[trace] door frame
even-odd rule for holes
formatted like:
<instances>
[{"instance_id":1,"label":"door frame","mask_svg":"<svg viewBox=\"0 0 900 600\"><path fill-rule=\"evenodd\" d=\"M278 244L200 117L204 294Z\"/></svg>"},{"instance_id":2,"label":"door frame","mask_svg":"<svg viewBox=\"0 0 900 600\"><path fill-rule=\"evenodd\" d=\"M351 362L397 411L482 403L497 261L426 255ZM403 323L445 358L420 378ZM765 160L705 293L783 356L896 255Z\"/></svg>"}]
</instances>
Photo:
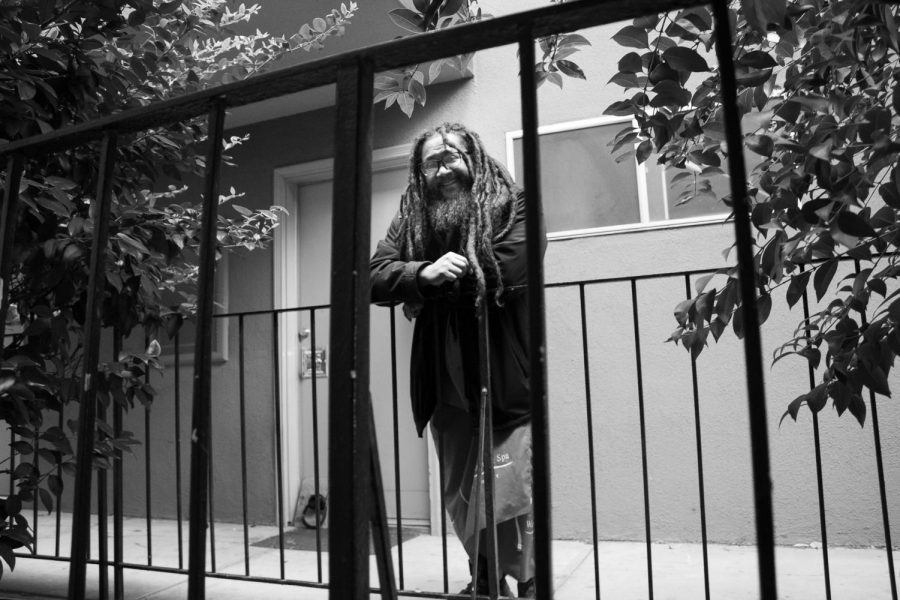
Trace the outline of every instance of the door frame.
<instances>
[{"instance_id":1,"label":"door frame","mask_svg":"<svg viewBox=\"0 0 900 600\"><path fill-rule=\"evenodd\" d=\"M299 187L333 180L333 159L327 158L276 168L273 172L273 204L284 207L288 213L281 213L279 226L274 230L273 251L273 297L275 310L299 306L300 283L295 264L299 246ZM298 312L283 312L279 320L278 356L283 358L283 365L294 365L298 368L279 368L279 401L282 420L281 447L283 476L281 504L286 522L292 520L294 506L299 496L303 475L301 471L301 449L302 411L298 402L291 402L290 398L297 398L300 392L299 363L299 340L295 339L299 316ZM431 528L432 534L440 530L439 468L433 444L426 439L428 450L428 480ZM405 144L374 150L372 157L372 173L404 167L408 161L410 145ZM426 437L430 438L430 430L426 428Z\"/></svg>"}]
</instances>

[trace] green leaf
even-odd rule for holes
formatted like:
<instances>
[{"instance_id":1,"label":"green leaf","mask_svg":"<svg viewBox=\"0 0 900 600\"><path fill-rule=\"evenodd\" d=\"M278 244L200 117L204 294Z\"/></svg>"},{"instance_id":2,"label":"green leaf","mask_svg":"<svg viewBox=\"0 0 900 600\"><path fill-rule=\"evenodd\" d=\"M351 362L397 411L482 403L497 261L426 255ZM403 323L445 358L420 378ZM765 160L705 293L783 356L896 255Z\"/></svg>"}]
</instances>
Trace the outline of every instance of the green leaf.
<instances>
[{"instance_id":1,"label":"green leaf","mask_svg":"<svg viewBox=\"0 0 900 600\"><path fill-rule=\"evenodd\" d=\"M856 418L862 428L864 426L866 417L866 404L860 396L854 395L850 400L848 407L851 413Z\"/></svg>"},{"instance_id":2,"label":"green leaf","mask_svg":"<svg viewBox=\"0 0 900 600\"><path fill-rule=\"evenodd\" d=\"M830 161L831 157L831 153L834 143L831 137L827 137L824 141L814 146L809 149L809 154L824 161Z\"/></svg>"},{"instance_id":3,"label":"green leaf","mask_svg":"<svg viewBox=\"0 0 900 600\"><path fill-rule=\"evenodd\" d=\"M446 1L440 10L440 14L445 15L452 15L457 13L462 7L464 3L464 0L446 0Z\"/></svg>"},{"instance_id":4,"label":"green leaf","mask_svg":"<svg viewBox=\"0 0 900 600\"><path fill-rule=\"evenodd\" d=\"M767 135L747 135L745 138L745 145L752 151L762 156L771 157L774 150L774 144L772 138Z\"/></svg>"},{"instance_id":5,"label":"green leaf","mask_svg":"<svg viewBox=\"0 0 900 600\"><path fill-rule=\"evenodd\" d=\"M48 513L52 512L54 504L53 496L51 494L47 489L43 488L38 488L39 496L42 504Z\"/></svg>"},{"instance_id":6,"label":"green leaf","mask_svg":"<svg viewBox=\"0 0 900 600\"><path fill-rule=\"evenodd\" d=\"M653 143L649 140L643 140L638 146L636 150L636 158L639 165L648 159L653 149Z\"/></svg>"},{"instance_id":7,"label":"green leaf","mask_svg":"<svg viewBox=\"0 0 900 600\"><path fill-rule=\"evenodd\" d=\"M399 92L397 98L397 102L401 109L401 110L407 117L411 117L414 109L415 102L414 98L410 93L406 92Z\"/></svg>"},{"instance_id":8,"label":"green leaf","mask_svg":"<svg viewBox=\"0 0 900 600\"><path fill-rule=\"evenodd\" d=\"M631 100L624 100L615 102L605 109L603 114L607 115L622 116L632 116L635 112L635 106Z\"/></svg>"},{"instance_id":9,"label":"green leaf","mask_svg":"<svg viewBox=\"0 0 900 600\"><path fill-rule=\"evenodd\" d=\"M402 8L389 11L388 15L393 22L399 27L408 31L415 33L419 33L425 31L425 24L422 16L408 9Z\"/></svg>"},{"instance_id":10,"label":"green leaf","mask_svg":"<svg viewBox=\"0 0 900 600\"><path fill-rule=\"evenodd\" d=\"M708 322L712 320L712 316L716 292L715 288L703 293L698 296L695 305L696 312L704 319Z\"/></svg>"},{"instance_id":11,"label":"green leaf","mask_svg":"<svg viewBox=\"0 0 900 600\"><path fill-rule=\"evenodd\" d=\"M679 46L675 46L667 50L663 53L664 60L673 68L679 71L694 72L698 72L709 71L709 67L705 59L693 49Z\"/></svg>"},{"instance_id":12,"label":"green leaf","mask_svg":"<svg viewBox=\"0 0 900 600\"><path fill-rule=\"evenodd\" d=\"M590 46L591 44L589 40L580 34L561 34L557 41L557 47L559 48L567 46Z\"/></svg>"},{"instance_id":13,"label":"green leaf","mask_svg":"<svg viewBox=\"0 0 900 600\"><path fill-rule=\"evenodd\" d=\"M36 94L36 86L30 81L21 79L17 81L17 90L20 99L24 101L30 100L34 98Z\"/></svg>"},{"instance_id":14,"label":"green leaf","mask_svg":"<svg viewBox=\"0 0 900 600\"><path fill-rule=\"evenodd\" d=\"M669 80L664 80L654 86L652 91L656 94L650 102L650 106L655 108L670 107L678 108L689 104L691 96L690 92L685 89L675 81Z\"/></svg>"},{"instance_id":15,"label":"green leaf","mask_svg":"<svg viewBox=\"0 0 900 600\"><path fill-rule=\"evenodd\" d=\"M655 28L659 21L661 17L657 14L648 14L634 19L633 23L636 27L647 30Z\"/></svg>"},{"instance_id":16,"label":"green leaf","mask_svg":"<svg viewBox=\"0 0 900 600\"><path fill-rule=\"evenodd\" d=\"M847 210L843 210L838 215L836 223L839 230L849 235L857 237L866 237L875 236L876 232L867 221L858 215Z\"/></svg>"},{"instance_id":17,"label":"green leaf","mask_svg":"<svg viewBox=\"0 0 900 600\"><path fill-rule=\"evenodd\" d=\"M892 96L892 105L894 109L895 114L900 115L900 80L895 85L893 89Z\"/></svg>"},{"instance_id":18,"label":"green leaf","mask_svg":"<svg viewBox=\"0 0 900 600\"><path fill-rule=\"evenodd\" d=\"M7 516L12 517L20 513L22 508L22 502L18 495L13 494L9 496L5 499L5 511Z\"/></svg>"},{"instance_id":19,"label":"green leaf","mask_svg":"<svg viewBox=\"0 0 900 600\"><path fill-rule=\"evenodd\" d=\"M792 277L786 294L786 298L789 307L793 307L796 302L802 298L812 274L812 271L805 271Z\"/></svg>"},{"instance_id":20,"label":"green leaf","mask_svg":"<svg viewBox=\"0 0 900 600\"><path fill-rule=\"evenodd\" d=\"M757 313L760 326L765 323L771 313L772 305L772 299L769 293L762 293L757 300Z\"/></svg>"},{"instance_id":21,"label":"green leaf","mask_svg":"<svg viewBox=\"0 0 900 600\"><path fill-rule=\"evenodd\" d=\"M777 66L777 63L773 57L767 52L760 50L755 50L746 53L737 59L737 64L758 69L765 69Z\"/></svg>"},{"instance_id":22,"label":"green leaf","mask_svg":"<svg viewBox=\"0 0 900 600\"><path fill-rule=\"evenodd\" d=\"M786 0L741 0L740 3L742 11L749 25L758 32L765 36L767 32L769 23L781 28L784 22L786 11Z\"/></svg>"},{"instance_id":23,"label":"green leaf","mask_svg":"<svg viewBox=\"0 0 900 600\"><path fill-rule=\"evenodd\" d=\"M644 65L640 55L635 52L629 52L618 61L618 70L623 73L639 73L643 72Z\"/></svg>"},{"instance_id":24,"label":"green leaf","mask_svg":"<svg viewBox=\"0 0 900 600\"><path fill-rule=\"evenodd\" d=\"M561 72L568 76L580 79L586 79L585 75L578 65L568 60L557 60L555 63Z\"/></svg>"},{"instance_id":25,"label":"green leaf","mask_svg":"<svg viewBox=\"0 0 900 600\"><path fill-rule=\"evenodd\" d=\"M5 543L4 539L0 538L0 558L8 565L10 570L14 570L16 562L16 556L11 547ZM2 574L2 563L0 563L0 574Z\"/></svg>"},{"instance_id":26,"label":"green leaf","mask_svg":"<svg viewBox=\"0 0 900 600\"><path fill-rule=\"evenodd\" d=\"M182 5L182 0L173 0L170 2L165 2L161 4L157 10L158 10L160 14L170 14L174 12L178 7Z\"/></svg>"},{"instance_id":27,"label":"green leaf","mask_svg":"<svg viewBox=\"0 0 900 600\"><path fill-rule=\"evenodd\" d=\"M865 113L865 121L860 123L858 129L858 133L860 141L867 143L876 141L876 134L878 131L888 133L891 129L891 122L892 118L889 109L878 107L870 110Z\"/></svg>"},{"instance_id":28,"label":"green leaf","mask_svg":"<svg viewBox=\"0 0 900 600\"><path fill-rule=\"evenodd\" d=\"M816 271L814 278L814 288L816 292L817 301L820 301L825 295L837 270L838 264L837 259L832 258L822 264Z\"/></svg>"},{"instance_id":29,"label":"green leaf","mask_svg":"<svg viewBox=\"0 0 900 600\"><path fill-rule=\"evenodd\" d=\"M820 412L827 402L828 397L826 384L819 384L808 393L806 397L806 403L810 410L814 413Z\"/></svg>"},{"instance_id":30,"label":"green leaf","mask_svg":"<svg viewBox=\"0 0 900 600\"><path fill-rule=\"evenodd\" d=\"M782 416L779 422L779 428L785 417L789 416L796 422L799 410L809 393L797 396L794 400L790 402L785 412Z\"/></svg>"},{"instance_id":31,"label":"green leaf","mask_svg":"<svg viewBox=\"0 0 900 600\"><path fill-rule=\"evenodd\" d=\"M697 294L702 293L708 283L717 273L714 272L703 275L697 278L694 283L694 287Z\"/></svg>"},{"instance_id":32,"label":"green leaf","mask_svg":"<svg viewBox=\"0 0 900 600\"><path fill-rule=\"evenodd\" d=\"M755 87L767 81L772 76L773 69L757 69L742 67L736 64L735 73L735 78L738 85L746 87Z\"/></svg>"},{"instance_id":33,"label":"green leaf","mask_svg":"<svg viewBox=\"0 0 900 600\"><path fill-rule=\"evenodd\" d=\"M613 40L623 46L644 49L648 48L648 36L646 30L630 25L623 28L613 36Z\"/></svg>"},{"instance_id":34,"label":"green leaf","mask_svg":"<svg viewBox=\"0 0 900 600\"><path fill-rule=\"evenodd\" d=\"M612 76L607 83L614 83L626 89L629 89L638 87L642 87L634 73L623 73L619 72Z\"/></svg>"},{"instance_id":35,"label":"green leaf","mask_svg":"<svg viewBox=\"0 0 900 600\"><path fill-rule=\"evenodd\" d=\"M879 186L878 190L881 197L887 205L895 209L900 209L900 193L893 184L886 184Z\"/></svg>"}]
</instances>

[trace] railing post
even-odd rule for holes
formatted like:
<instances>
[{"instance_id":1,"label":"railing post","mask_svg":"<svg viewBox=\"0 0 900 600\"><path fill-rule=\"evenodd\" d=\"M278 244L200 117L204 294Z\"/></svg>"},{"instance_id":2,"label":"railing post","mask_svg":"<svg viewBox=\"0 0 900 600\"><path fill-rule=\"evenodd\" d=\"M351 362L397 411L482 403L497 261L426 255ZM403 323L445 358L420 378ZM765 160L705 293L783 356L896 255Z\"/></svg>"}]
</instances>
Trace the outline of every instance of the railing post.
<instances>
[{"instance_id":1,"label":"railing post","mask_svg":"<svg viewBox=\"0 0 900 600\"><path fill-rule=\"evenodd\" d=\"M524 28L519 32L520 90L522 109L523 149L526 203L526 250L529 310L529 381L532 412L533 474L533 488L536 597L546 600L552 600L553 592L552 580L550 466L546 382L546 335L542 244L539 238L543 235L541 194L539 168L537 89L534 71L535 54L534 47L535 42L530 28Z\"/></svg>"},{"instance_id":2,"label":"railing post","mask_svg":"<svg viewBox=\"0 0 900 600\"><path fill-rule=\"evenodd\" d=\"M369 557L370 481L369 324L370 308L369 261L371 226L371 161L373 130L372 110L373 70L371 63L362 60L342 64L338 72L335 151L331 278L331 301L332 311L330 341L333 360L329 388L329 495L332 517L329 532L329 576L330 598L340 600L362 600L369 597Z\"/></svg>"},{"instance_id":3,"label":"railing post","mask_svg":"<svg viewBox=\"0 0 900 600\"><path fill-rule=\"evenodd\" d=\"M721 81L721 93L728 151L728 165L733 203L737 255L745 333L744 342L749 408L759 571L760 597L764 600L776 600L776 589L774 551L774 534L767 419L759 322L757 311L753 243L740 118L737 102L737 89L732 52L732 36L729 23L727 0L712 0L716 37L716 51Z\"/></svg>"},{"instance_id":4,"label":"railing post","mask_svg":"<svg viewBox=\"0 0 900 600\"><path fill-rule=\"evenodd\" d=\"M189 524L189 554L188 599L203 600L205 596L206 536L209 494L209 448L211 413L211 358L214 299L214 288L219 178L220 173L225 112L224 100L218 99L211 107L208 123L208 145L206 161L206 174L203 203L199 269L197 318L195 340L192 421Z\"/></svg>"},{"instance_id":5,"label":"railing post","mask_svg":"<svg viewBox=\"0 0 900 600\"><path fill-rule=\"evenodd\" d=\"M20 182L24 168L24 158L19 154L13 154L8 158L6 170L3 204L0 208L0 248L0 301L0 347L5 347L5 328L9 304L8 281L11 272L12 256L17 219L18 198Z\"/></svg>"},{"instance_id":6,"label":"railing post","mask_svg":"<svg viewBox=\"0 0 900 600\"><path fill-rule=\"evenodd\" d=\"M105 282L105 262L111 207L113 173L117 144L116 132L109 131L105 135L102 143L96 196L94 202L96 207L90 264L89 281L84 334L84 352L76 461L68 598L72 600L82 600L85 596L86 568L90 550L90 521L94 436L96 413L96 371L99 357L102 299Z\"/></svg>"}]
</instances>

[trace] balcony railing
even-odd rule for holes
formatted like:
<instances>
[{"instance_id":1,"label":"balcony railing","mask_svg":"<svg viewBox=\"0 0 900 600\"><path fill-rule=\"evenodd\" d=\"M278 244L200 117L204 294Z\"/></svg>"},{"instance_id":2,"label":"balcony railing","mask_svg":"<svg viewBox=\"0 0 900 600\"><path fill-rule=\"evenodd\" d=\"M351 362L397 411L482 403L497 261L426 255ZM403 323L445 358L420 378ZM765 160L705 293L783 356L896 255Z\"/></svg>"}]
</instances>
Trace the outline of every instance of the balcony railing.
<instances>
[{"instance_id":1,"label":"balcony railing","mask_svg":"<svg viewBox=\"0 0 900 600\"><path fill-rule=\"evenodd\" d=\"M275 310L240 312L214 315L236 331L237 344L226 365L217 365L220 392L215 396L218 413L240 415L236 436L212 435L211 472L237 471L237 478L211 477L209 501L209 561L205 577L314 588L326 587L327 529L317 528L304 531L305 551L315 553L315 568L306 571L286 570L286 552L295 547L289 540L300 526L294 507L249 498L254 472L267 464L276 466L274 476L261 497L280 499L285 480L279 388L247 380L262 361L273 375L279 370L279 324L288 316L303 316L310 326L307 340L314 349L331 310L327 305ZM549 312L567 313L567 321L577 323L577 335L549 339L548 354L551 374L564 366L554 362L579 363L581 383L566 382L567 388L583 406L580 411L556 411L554 426L576 442L581 454L566 461L579 466L569 476L589 483L572 502L590 507L578 537L589 538L593 546L594 597L599 598L604 573L598 551L604 540L619 536L597 501L600 494L624 504L635 496L607 489L615 481L598 479L598 430L607 426L594 423L601 404L608 402L591 376L601 358L590 352L604 341L588 323L596 298L627 298L608 318L622 323L622 330L632 330L634 339L614 341L636 363L628 381L619 383L636 390L636 395L618 399L622 410L638 417L632 429L640 438L627 445L640 453L640 494L647 579L636 586L654 596L654 524L667 517L653 511L654 484L647 463L664 460L647 420L658 420L664 410L645 399L645 385L661 385L659 368L647 373L648 352L640 350L648 325L642 317L659 282L674 291L681 284L689 297L694 279L707 272L699 271L561 283L547 286ZM110 490L104 477L98 483L98 499L119 498L111 515L103 501L98 502L96 547L91 563L113 568L119 574L129 569L188 574L184 549L185 519L182 501L188 490L184 483L185 448L189 433L178 417L182 409L181 386L191 368L182 360L177 342L172 347L172 365L151 380L155 387L172 390L156 403L171 404L175 419L166 412L155 418L151 408L129 425L143 429L145 443L136 456L123 459L136 467L114 477ZM448 548L455 544L441 504L441 522L431 526L442 534L442 562L433 566L433 578L443 578L440 588L407 587L408 558L403 556L407 522L401 499L400 466L410 449L401 447L399 415L405 412L407 400L398 393L398 379L405 377L408 366L398 362L395 308L375 310L390 323L390 336L373 340L373 351L389 358L390 370L378 373L392 392L389 398L376 399L376 408L391 416L391 429L377 432L391 447L381 464L396 492L383 498L391 507L397 550L398 595L406 597L440 597L452 592ZM711 588L708 549L706 487L719 483L704 472L704 457L725 452L737 463L744 451L715 444L704 449L704 436L717 426L701 422L702 407L721 400L701 393L699 382L704 380L704 366L690 358L690 390L678 390L680 413L665 417L693 429L695 464L683 463L679 478L697 485L681 492L697 501L700 535L686 540L698 543L701 559L685 577L702 578L705 597L717 597ZM895 585L890 522L876 399L870 396L874 457L859 469L873 472L877 485L863 495L878 499L882 515L881 534L868 534L867 543L885 547L887 588ZM827 507L840 503L826 496L818 413L811 414L817 490L815 497L798 496L793 503L818 508L822 581L817 584L831 597ZM57 498L55 514L43 514L35 506L31 517L36 531L55 531L53 547L37 546L35 555L21 554L20 558L69 560L61 541L63 507L71 505L73 490L68 487L64 498ZM142 517L145 555L123 557L120 540L113 536L115 550L111 559L107 539L109 518L115 531L123 531L123 495L130 496L127 518ZM316 378L309 385L315 494L325 494L323 459L318 452L322 415ZM219 567L216 538L221 528L242 539L242 566ZM260 507L271 525L267 547L278 549L277 561L266 563L253 558L252 530L261 520ZM248 450L248 412L265 415L270 428L262 438L275 441L271 446ZM167 562L154 558L154 543L177 544L177 561ZM161 519L174 520L175 538L159 539L152 526ZM167 461L158 447L174 447L174 470L153 461ZM612 446L614 456L626 455L630 448ZM682 350L667 349L674 359L684 356ZM797 516L781 513L780 517L788 522ZM248 327L258 332L248 341ZM259 345L260 331L268 343ZM801 303L808 314L808 299Z\"/></svg>"},{"instance_id":2,"label":"balcony railing","mask_svg":"<svg viewBox=\"0 0 900 600\"><path fill-rule=\"evenodd\" d=\"M371 181L373 75L377 71L513 43L519 49L528 249L533 447L536 580L538 598L552 598L549 428L546 399L546 368L540 351L545 345L544 287L539 244L540 195L534 43L538 37L701 4L694 0L607 2L581 0L374 46L114 115L2 146L0 155L7 158L0 267L6 272L18 186L28 156L100 140L100 167L87 313L83 395L80 403L76 477L73 489L73 524L69 598L84 599L90 528L94 421L99 416L93 384L100 351L100 301L118 135L207 115L209 136L200 264L198 313L192 402L188 574L190 598L205 598L207 528L215 498L211 491L212 336L215 229L225 109L336 82L337 86L333 219L335 232L332 258L330 411L346 418L330 419L329 484L333 521L329 533L329 567L332 598L363 598L369 594L368 548L370 503L369 314L368 266ZM775 599L774 543L763 375L752 273L752 246L742 152L729 152L746 333L745 340L760 590L762 599ZM728 147L740 148L741 141L726 3L713 2ZM117 570L116 593L121 587Z\"/></svg>"}]
</instances>

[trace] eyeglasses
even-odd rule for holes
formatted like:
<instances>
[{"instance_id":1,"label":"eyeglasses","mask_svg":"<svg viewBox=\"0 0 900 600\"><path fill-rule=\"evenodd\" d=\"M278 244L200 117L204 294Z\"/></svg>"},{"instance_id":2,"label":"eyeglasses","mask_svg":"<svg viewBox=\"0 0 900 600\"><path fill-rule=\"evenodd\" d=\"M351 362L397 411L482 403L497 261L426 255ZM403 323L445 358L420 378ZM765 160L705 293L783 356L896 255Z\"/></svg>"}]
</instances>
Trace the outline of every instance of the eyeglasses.
<instances>
[{"instance_id":1,"label":"eyeglasses","mask_svg":"<svg viewBox=\"0 0 900 600\"><path fill-rule=\"evenodd\" d=\"M430 176L436 174L442 165L447 168L451 168L457 165L462 159L461 154L454 152L448 152L439 159L431 159L422 162L420 169L423 175Z\"/></svg>"}]
</instances>

